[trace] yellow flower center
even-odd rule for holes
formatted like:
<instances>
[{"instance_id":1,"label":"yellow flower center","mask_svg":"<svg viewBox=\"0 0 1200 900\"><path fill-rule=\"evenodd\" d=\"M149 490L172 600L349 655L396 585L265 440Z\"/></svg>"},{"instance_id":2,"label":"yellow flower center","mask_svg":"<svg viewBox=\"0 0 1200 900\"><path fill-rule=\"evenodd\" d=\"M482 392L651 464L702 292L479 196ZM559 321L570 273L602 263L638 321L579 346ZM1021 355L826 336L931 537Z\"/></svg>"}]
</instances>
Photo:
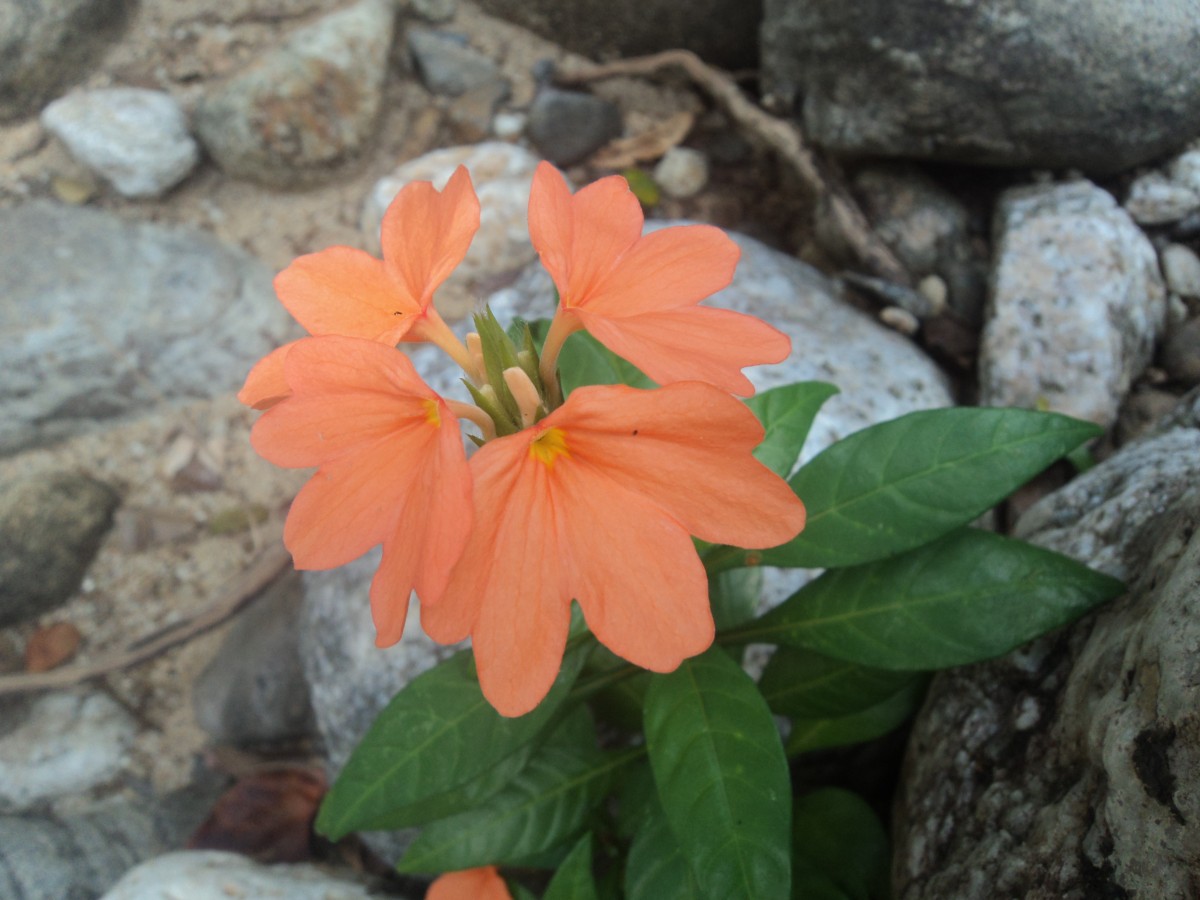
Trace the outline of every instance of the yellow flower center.
<instances>
[{"instance_id":1,"label":"yellow flower center","mask_svg":"<svg viewBox=\"0 0 1200 900\"><path fill-rule=\"evenodd\" d=\"M425 410L426 419L430 424L436 428L440 428L441 424L441 419L438 401L434 399L425 399L422 404Z\"/></svg>"},{"instance_id":2,"label":"yellow flower center","mask_svg":"<svg viewBox=\"0 0 1200 900\"><path fill-rule=\"evenodd\" d=\"M552 469L554 464L558 457L563 456L570 457L565 437L565 433L557 427L550 427L530 443L530 457L544 464L548 469Z\"/></svg>"}]
</instances>

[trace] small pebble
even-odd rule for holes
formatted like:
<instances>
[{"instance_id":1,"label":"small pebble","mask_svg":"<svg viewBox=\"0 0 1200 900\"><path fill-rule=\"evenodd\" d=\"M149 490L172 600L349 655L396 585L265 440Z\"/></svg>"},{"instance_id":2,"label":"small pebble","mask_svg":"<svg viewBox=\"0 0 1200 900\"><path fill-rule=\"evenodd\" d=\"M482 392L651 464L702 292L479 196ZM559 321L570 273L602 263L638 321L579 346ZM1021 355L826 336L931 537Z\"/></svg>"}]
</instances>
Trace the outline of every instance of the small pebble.
<instances>
[{"instance_id":1,"label":"small pebble","mask_svg":"<svg viewBox=\"0 0 1200 900\"><path fill-rule=\"evenodd\" d=\"M685 199L696 195L707 185L709 176L708 161L703 153L695 149L677 146L669 149L656 166L653 174L664 194L674 199Z\"/></svg>"},{"instance_id":2,"label":"small pebble","mask_svg":"<svg viewBox=\"0 0 1200 900\"><path fill-rule=\"evenodd\" d=\"M1183 297L1200 298L1200 258L1188 247L1181 244L1170 244L1163 249L1160 255L1160 260L1165 280L1170 291Z\"/></svg>"},{"instance_id":3,"label":"small pebble","mask_svg":"<svg viewBox=\"0 0 1200 900\"><path fill-rule=\"evenodd\" d=\"M898 332L907 336L913 336L918 332L920 325L918 318L912 313L898 306L889 306L881 310L879 314L880 321Z\"/></svg>"},{"instance_id":4,"label":"small pebble","mask_svg":"<svg viewBox=\"0 0 1200 900\"><path fill-rule=\"evenodd\" d=\"M922 278L917 287L918 291L929 300L930 306L929 316L936 316L942 314L947 308L948 289L946 283L942 278L936 275L930 275Z\"/></svg>"}]
</instances>

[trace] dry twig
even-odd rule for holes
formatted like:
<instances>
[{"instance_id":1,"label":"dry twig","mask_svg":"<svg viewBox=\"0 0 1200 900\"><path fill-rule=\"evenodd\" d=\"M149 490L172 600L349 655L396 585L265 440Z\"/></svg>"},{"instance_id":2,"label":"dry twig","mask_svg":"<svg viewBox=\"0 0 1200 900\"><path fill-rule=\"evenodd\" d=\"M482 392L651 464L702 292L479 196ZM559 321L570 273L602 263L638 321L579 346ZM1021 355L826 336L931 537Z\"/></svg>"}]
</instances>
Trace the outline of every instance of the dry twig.
<instances>
[{"instance_id":1,"label":"dry twig","mask_svg":"<svg viewBox=\"0 0 1200 900\"><path fill-rule=\"evenodd\" d=\"M290 563L291 556L279 542L267 550L232 582L218 601L192 618L170 626L115 653L89 663L43 672L0 676L0 696L72 686L138 664L215 627L228 619L270 584Z\"/></svg>"},{"instance_id":2,"label":"dry twig","mask_svg":"<svg viewBox=\"0 0 1200 900\"><path fill-rule=\"evenodd\" d=\"M873 275L910 287L913 279L892 252L875 234L857 204L842 184L822 174L812 153L796 125L772 116L747 99L730 76L707 65L689 50L670 50L656 54L589 66L571 65L560 70L557 77L561 83L578 84L618 76L648 76L667 66L677 66L714 99L734 122L778 154L816 199L818 208L831 218L831 224L863 267Z\"/></svg>"}]
</instances>

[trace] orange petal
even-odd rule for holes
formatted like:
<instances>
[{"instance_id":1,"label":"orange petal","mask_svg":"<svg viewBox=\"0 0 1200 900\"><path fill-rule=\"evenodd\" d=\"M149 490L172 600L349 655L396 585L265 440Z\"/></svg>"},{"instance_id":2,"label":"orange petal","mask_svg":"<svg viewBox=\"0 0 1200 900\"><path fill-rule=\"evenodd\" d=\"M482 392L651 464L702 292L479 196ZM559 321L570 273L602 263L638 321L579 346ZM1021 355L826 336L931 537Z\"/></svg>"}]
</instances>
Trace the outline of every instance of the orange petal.
<instances>
[{"instance_id":1,"label":"orange petal","mask_svg":"<svg viewBox=\"0 0 1200 900\"><path fill-rule=\"evenodd\" d=\"M386 211L382 222L381 241L385 266L421 310L428 306L434 292L464 258L480 223L480 205L465 167L459 166L440 193L428 182L413 182L401 189Z\"/></svg>"},{"instance_id":2,"label":"orange petal","mask_svg":"<svg viewBox=\"0 0 1200 900\"><path fill-rule=\"evenodd\" d=\"M636 491L671 515L690 533L705 540L753 548L776 546L794 537L804 527L805 507L786 483L750 455L763 436L762 427L747 407L719 389L690 381L646 392L622 386L595 386L576 389L561 408L543 421L544 426L558 426L571 436L572 454L630 490Z\"/></svg>"},{"instance_id":3,"label":"orange petal","mask_svg":"<svg viewBox=\"0 0 1200 900\"><path fill-rule=\"evenodd\" d=\"M543 162L537 168L532 185L529 207L529 226L531 239L559 292L563 305L569 307L584 302L614 264L640 237L644 221L640 204L622 176L610 176L592 183L572 196L561 174L551 164Z\"/></svg>"},{"instance_id":4,"label":"orange petal","mask_svg":"<svg viewBox=\"0 0 1200 900\"><path fill-rule=\"evenodd\" d=\"M426 900L512 900L511 895L505 883L494 866L488 866L443 874L432 883L426 895Z\"/></svg>"},{"instance_id":5,"label":"orange petal","mask_svg":"<svg viewBox=\"0 0 1200 900\"><path fill-rule=\"evenodd\" d=\"M274 278L275 290L281 302L305 329L315 335L347 335L396 344L424 310L420 294L414 294L401 281L390 274L383 262L360 250L348 247L335 246L296 259Z\"/></svg>"},{"instance_id":6,"label":"orange petal","mask_svg":"<svg viewBox=\"0 0 1200 900\"><path fill-rule=\"evenodd\" d=\"M610 316L627 316L692 305L728 286L732 280L741 249L720 229L705 224L663 228L640 238L596 285L584 304L589 313Z\"/></svg>"},{"instance_id":7,"label":"orange petal","mask_svg":"<svg viewBox=\"0 0 1200 900\"><path fill-rule=\"evenodd\" d=\"M284 359L295 342L291 342L273 350L255 364L249 372L242 388L237 395L239 401L253 409L266 410L291 394L284 375Z\"/></svg>"},{"instance_id":8,"label":"orange petal","mask_svg":"<svg viewBox=\"0 0 1200 900\"><path fill-rule=\"evenodd\" d=\"M709 601L707 576L688 532L654 503L615 482L577 453L555 465L555 473L569 563L569 585L597 639L618 655L639 666L660 672L673 671L683 659L701 653L711 645L715 632Z\"/></svg>"},{"instance_id":9,"label":"orange petal","mask_svg":"<svg viewBox=\"0 0 1200 900\"><path fill-rule=\"evenodd\" d=\"M658 384L668 384L681 381L702 381L741 396L752 396L755 388L740 370L747 366L781 362L790 352L790 339L780 331L754 317L728 310L692 306L618 318L593 315L587 307L576 311L587 330L606 347L636 366Z\"/></svg>"}]
</instances>

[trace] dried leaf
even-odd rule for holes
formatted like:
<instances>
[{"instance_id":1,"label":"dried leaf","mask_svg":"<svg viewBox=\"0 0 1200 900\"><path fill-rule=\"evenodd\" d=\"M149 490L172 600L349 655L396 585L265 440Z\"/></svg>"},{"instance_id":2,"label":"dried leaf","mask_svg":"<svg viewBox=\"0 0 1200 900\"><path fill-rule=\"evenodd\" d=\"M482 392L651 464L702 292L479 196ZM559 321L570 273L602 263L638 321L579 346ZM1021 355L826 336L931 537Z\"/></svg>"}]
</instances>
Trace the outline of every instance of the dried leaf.
<instances>
[{"instance_id":1,"label":"dried leaf","mask_svg":"<svg viewBox=\"0 0 1200 900\"><path fill-rule=\"evenodd\" d=\"M601 148L588 161L596 167L618 170L635 166L639 163L660 158L669 150L682 142L690 131L695 119L694 114L684 111L652 124L648 129L632 136L615 139Z\"/></svg>"},{"instance_id":2,"label":"dried leaf","mask_svg":"<svg viewBox=\"0 0 1200 900\"><path fill-rule=\"evenodd\" d=\"M29 638L25 650L25 671L32 673L49 671L72 659L78 651L81 641L80 631L70 622L57 622L39 629Z\"/></svg>"}]
</instances>

